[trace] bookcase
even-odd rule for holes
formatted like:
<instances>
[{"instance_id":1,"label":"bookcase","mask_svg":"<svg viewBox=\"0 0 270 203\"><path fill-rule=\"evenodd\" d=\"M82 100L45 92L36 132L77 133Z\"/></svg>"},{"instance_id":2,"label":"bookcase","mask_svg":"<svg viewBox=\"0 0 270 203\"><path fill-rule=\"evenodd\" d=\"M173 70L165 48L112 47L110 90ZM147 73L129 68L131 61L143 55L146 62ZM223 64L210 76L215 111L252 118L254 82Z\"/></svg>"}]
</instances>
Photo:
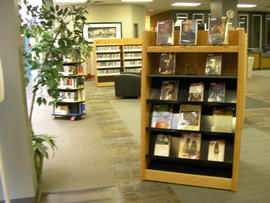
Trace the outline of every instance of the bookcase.
<instances>
[{"instance_id":1,"label":"bookcase","mask_svg":"<svg viewBox=\"0 0 270 203\"><path fill-rule=\"evenodd\" d=\"M78 61L72 61L63 63L63 72L59 72L60 82L58 88L60 96L55 105L54 106L52 115L54 119L58 117L69 117L71 121L77 118L83 118L85 114L85 98L84 81L85 75L83 67L82 62Z\"/></svg>"},{"instance_id":2,"label":"bookcase","mask_svg":"<svg viewBox=\"0 0 270 203\"><path fill-rule=\"evenodd\" d=\"M237 191L241 131L243 127L243 122L245 106L246 64L247 40L243 29L229 30L229 44L225 46L218 46L208 45L208 31L198 31L196 46L178 46L179 33L175 31L175 42L176 46L156 46L156 32L152 31L145 31L143 39L143 60L142 77L141 102L141 179L164 182L230 190ZM175 109L184 104L195 105L201 105L201 118L199 131L194 131L174 129L156 128L151 128L151 117L154 104L165 104L172 105ZM197 160L171 157L155 156L154 153L155 139L158 134L165 134L175 137L179 137L184 133L201 133L201 143L200 158ZM209 109L215 107L231 107L235 108L234 119L235 117L235 126L233 132L214 132L206 128L204 120L205 116L209 115ZM169 100L162 100L150 98L150 95L153 90L160 89L162 81L167 79L179 80L179 88L178 99L173 101ZM208 161L207 156L207 150L208 144L210 139L224 139L226 143L224 162ZM208 102L207 98L210 82L225 82L227 91L231 93L226 96L225 102ZM176 71L175 75L163 75L159 73L159 60L161 53L176 53ZM205 75L205 70L206 58L209 53L213 54L217 53L222 54L222 75ZM202 102L196 102L188 101L188 83L201 82L205 83L204 98ZM236 98L233 103L229 101L231 96ZM186 69L186 64L189 64L189 70Z\"/></svg>"},{"instance_id":3,"label":"bookcase","mask_svg":"<svg viewBox=\"0 0 270 203\"><path fill-rule=\"evenodd\" d=\"M130 39L103 39L95 40L93 46L94 63L93 63L95 71L96 86L109 86L114 85L114 77L122 72L141 72L141 57L142 59L141 39L137 38L132 38Z\"/></svg>"}]
</instances>

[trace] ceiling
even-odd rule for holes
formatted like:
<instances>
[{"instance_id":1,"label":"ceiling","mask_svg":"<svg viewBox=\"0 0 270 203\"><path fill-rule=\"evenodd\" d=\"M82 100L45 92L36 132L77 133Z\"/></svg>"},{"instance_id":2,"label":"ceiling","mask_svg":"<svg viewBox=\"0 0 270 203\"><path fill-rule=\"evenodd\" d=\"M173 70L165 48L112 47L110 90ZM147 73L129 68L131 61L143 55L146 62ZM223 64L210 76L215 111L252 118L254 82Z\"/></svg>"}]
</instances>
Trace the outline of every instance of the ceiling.
<instances>
[{"instance_id":1,"label":"ceiling","mask_svg":"<svg viewBox=\"0 0 270 203\"><path fill-rule=\"evenodd\" d=\"M143 3L137 3L139 2L133 3L125 3L120 1L122 0L92 0L90 1L94 3L92 4L127 4L144 5L146 9L146 14L148 15L152 15L169 10L209 10L210 8L210 0L154 0L153 2ZM238 3L242 3L257 4L257 7L251 8L239 8L239 11L266 11L270 12L270 1L268 0L238 0ZM172 2L173 4L175 2L200 2L201 4L200 6L194 7L179 7L171 6ZM63 5L63 3L60 4Z\"/></svg>"}]
</instances>

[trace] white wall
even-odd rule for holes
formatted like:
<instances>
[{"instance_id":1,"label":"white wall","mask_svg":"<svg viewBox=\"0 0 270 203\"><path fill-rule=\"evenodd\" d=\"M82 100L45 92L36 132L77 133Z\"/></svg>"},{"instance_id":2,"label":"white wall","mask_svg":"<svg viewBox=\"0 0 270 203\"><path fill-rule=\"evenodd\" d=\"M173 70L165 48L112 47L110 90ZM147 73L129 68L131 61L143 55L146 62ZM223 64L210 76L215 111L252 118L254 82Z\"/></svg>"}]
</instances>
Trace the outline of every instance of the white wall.
<instances>
[{"instance_id":1,"label":"white wall","mask_svg":"<svg viewBox=\"0 0 270 203\"><path fill-rule=\"evenodd\" d=\"M19 54L20 45L19 20L16 0L1 0L0 13L0 38L0 55L2 62L5 86L5 98L4 102L0 104L0 142L3 154L3 160L7 175L7 178L11 199L35 197L36 189L34 170L33 157L31 148L30 127L27 117L25 93L23 78L23 71L21 62L21 58ZM0 199L4 199L1 193L0 195Z\"/></svg>"}]
</instances>

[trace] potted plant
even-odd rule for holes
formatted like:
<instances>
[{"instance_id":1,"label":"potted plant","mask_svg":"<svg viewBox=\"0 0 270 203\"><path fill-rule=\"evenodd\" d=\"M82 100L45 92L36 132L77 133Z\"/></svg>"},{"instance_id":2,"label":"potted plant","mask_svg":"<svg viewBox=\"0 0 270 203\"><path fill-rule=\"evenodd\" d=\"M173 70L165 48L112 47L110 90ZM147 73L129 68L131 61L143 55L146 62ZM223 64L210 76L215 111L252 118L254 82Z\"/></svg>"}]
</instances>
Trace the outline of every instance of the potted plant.
<instances>
[{"instance_id":1,"label":"potted plant","mask_svg":"<svg viewBox=\"0 0 270 203\"><path fill-rule=\"evenodd\" d=\"M81 7L73 6L62 8L58 6L48 5L43 0L41 6L33 6L26 0L21 0L19 6L27 11L27 16L21 15L21 27L22 33L26 38L35 38L35 44L30 47L28 51L24 51L24 62L26 86L29 85L28 69L37 71L37 75L31 80L32 96L29 108L29 118L31 125L34 107L36 103L39 105L45 104L54 105L59 96L59 92L57 88L60 78L58 74L59 71L63 71L63 64L65 56L73 56L78 57L78 50L80 50L81 61L90 55L91 48L88 43L83 38L82 30L86 19L85 14L87 14L86 7ZM41 173L43 158L48 158L48 147L55 151L56 147L55 138L49 135L36 135L32 128L32 144L34 155L35 165L38 177ZM52 100L48 102L44 95L38 95L38 93L41 88L46 88L48 93Z\"/></svg>"}]
</instances>

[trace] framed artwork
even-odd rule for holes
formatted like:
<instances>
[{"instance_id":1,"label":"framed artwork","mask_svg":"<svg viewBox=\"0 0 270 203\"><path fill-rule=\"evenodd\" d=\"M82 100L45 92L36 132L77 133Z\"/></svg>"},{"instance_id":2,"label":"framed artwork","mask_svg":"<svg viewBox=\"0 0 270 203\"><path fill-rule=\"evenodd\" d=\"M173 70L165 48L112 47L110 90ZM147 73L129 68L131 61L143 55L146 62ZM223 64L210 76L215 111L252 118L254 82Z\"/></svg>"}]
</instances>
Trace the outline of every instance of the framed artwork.
<instances>
[{"instance_id":1,"label":"framed artwork","mask_svg":"<svg viewBox=\"0 0 270 203\"><path fill-rule=\"evenodd\" d=\"M110 22L108 23L88 23L84 25L83 32L84 39L89 42L93 42L93 40L98 39L113 39L113 38L117 39L122 38L122 24L119 22Z\"/></svg>"}]
</instances>

